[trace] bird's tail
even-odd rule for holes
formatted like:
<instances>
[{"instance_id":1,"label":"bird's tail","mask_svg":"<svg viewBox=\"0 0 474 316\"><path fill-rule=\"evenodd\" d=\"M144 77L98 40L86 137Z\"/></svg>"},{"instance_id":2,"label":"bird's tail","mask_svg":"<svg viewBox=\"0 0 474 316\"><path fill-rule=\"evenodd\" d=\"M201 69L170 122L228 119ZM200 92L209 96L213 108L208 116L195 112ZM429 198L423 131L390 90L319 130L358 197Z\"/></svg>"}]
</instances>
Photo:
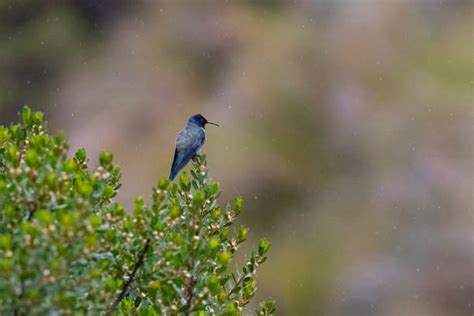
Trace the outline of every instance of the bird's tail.
<instances>
[{"instance_id":1,"label":"bird's tail","mask_svg":"<svg viewBox=\"0 0 474 316\"><path fill-rule=\"evenodd\" d=\"M169 178L170 181L173 181L176 176L177 173L175 173L177 172L172 170L170 173Z\"/></svg>"}]
</instances>

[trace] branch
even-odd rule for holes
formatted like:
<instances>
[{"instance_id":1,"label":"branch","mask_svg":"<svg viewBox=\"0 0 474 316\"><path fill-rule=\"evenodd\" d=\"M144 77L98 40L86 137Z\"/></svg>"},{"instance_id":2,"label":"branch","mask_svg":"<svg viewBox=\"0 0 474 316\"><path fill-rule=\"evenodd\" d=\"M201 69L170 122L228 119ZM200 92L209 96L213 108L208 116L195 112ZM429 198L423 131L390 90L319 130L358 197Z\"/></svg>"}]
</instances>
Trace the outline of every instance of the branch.
<instances>
[{"instance_id":1,"label":"branch","mask_svg":"<svg viewBox=\"0 0 474 316\"><path fill-rule=\"evenodd\" d=\"M237 281L238 282L235 282L233 286L230 290L228 294L228 300L229 298L230 300L232 293L233 295L236 290L239 284L243 282L244 278L248 275L245 273L243 273Z\"/></svg>"},{"instance_id":2,"label":"branch","mask_svg":"<svg viewBox=\"0 0 474 316\"><path fill-rule=\"evenodd\" d=\"M231 300L231 295L235 293L237 290L238 286L242 283L245 278L245 277L255 275L257 266L263 263L262 257L261 257L258 255L254 257L255 259L254 267L253 272L248 272L242 273L242 275L236 280L238 281L234 281L234 284L230 289L227 296L229 300L230 298ZM248 266L252 261L250 259L247 263Z\"/></svg>"},{"instance_id":3,"label":"branch","mask_svg":"<svg viewBox=\"0 0 474 316\"><path fill-rule=\"evenodd\" d=\"M104 315L107 316L111 316L113 312L121 301L124 299L128 292L130 286L133 282L135 280L136 274L141 265L143 264L145 255L148 250L150 246L150 239L147 239L144 247L142 251L139 255L134 268L130 275L129 276L128 280L125 282L121 291L117 296L113 302L109 307L107 311Z\"/></svg>"},{"instance_id":4,"label":"branch","mask_svg":"<svg viewBox=\"0 0 474 316\"><path fill-rule=\"evenodd\" d=\"M30 203L29 207L29 211L27 220L30 221L33 219L33 216L37 209L37 207L35 203Z\"/></svg>"},{"instance_id":5,"label":"branch","mask_svg":"<svg viewBox=\"0 0 474 316\"><path fill-rule=\"evenodd\" d=\"M190 315L191 311L193 297L194 295L194 291L193 291L195 283L194 277L190 277L192 278L190 279L186 289L187 297L185 308L185 314L186 316Z\"/></svg>"}]
</instances>

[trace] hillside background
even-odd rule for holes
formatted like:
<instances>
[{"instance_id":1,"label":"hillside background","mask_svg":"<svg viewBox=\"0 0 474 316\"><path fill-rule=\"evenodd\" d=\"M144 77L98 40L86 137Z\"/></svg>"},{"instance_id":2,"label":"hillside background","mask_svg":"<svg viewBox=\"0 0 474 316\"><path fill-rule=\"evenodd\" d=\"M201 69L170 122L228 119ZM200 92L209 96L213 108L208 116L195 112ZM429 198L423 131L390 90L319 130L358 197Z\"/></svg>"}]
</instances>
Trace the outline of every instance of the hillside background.
<instances>
[{"instance_id":1,"label":"hillside background","mask_svg":"<svg viewBox=\"0 0 474 316\"><path fill-rule=\"evenodd\" d=\"M74 150L83 146L93 158L103 149L112 150L123 171L123 186L118 200L129 207L137 195L148 196L157 179L168 174L174 149L174 137L190 115L200 113L222 127L208 126L206 148L211 176L222 183L222 203L241 193L246 200L242 223L249 227L251 240L266 235L273 243L270 258L259 273L258 298L273 296L278 302L278 315L472 315L474 311L473 104L474 65L473 8L472 1L448 0L228 1L77 0L4 0L0 2L0 124L10 124L24 104L45 112L53 132L65 131Z\"/></svg>"}]
</instances>

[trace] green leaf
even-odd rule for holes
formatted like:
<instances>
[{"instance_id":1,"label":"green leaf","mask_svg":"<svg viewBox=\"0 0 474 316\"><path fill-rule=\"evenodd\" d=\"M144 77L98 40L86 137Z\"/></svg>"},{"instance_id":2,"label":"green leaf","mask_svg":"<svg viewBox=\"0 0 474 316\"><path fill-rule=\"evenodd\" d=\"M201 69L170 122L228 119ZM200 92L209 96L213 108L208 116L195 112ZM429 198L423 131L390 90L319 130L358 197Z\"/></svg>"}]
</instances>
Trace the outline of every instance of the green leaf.
<instances>
[{"instance_id":1,"label":"green leaf","mask_svg":"<svg viewBox=\"0 0 474 316\"><path fill-rule=\"evenodd\" d=\"M217 209L212 210L212 215L211 215L213 220L217 221L219 218L220 220L221 212L220 208L215 208Z\"/></svg>"},{"instance_id":2,"label":"green leaf","mask_svg":"<svg viewBox=\"0 0 474 316\"><path fill-rule=\"evenodd\" d=\"M204 200L202 192L198 191L194 194L193 201L193 203L194 207L198 208L202 207Z\"/></svg>"},{"instance_id":3,"label":"green leaf","mask_svg":"<svg viewBox=\"0 0 474 316\"><path fill-rule=\"evenodd\" d=\"M31 120L32 112L30 108L25 106L22 111L22 119L24 124L28 124Z\"/></svg>"},{"instance_id":4,"label":"green leaf","mask_svg":"<svg viewBox=\"0 0 474 316\"><path fill-rule=\"evenodd\" d=\"M241 242L245 241L246 237L247 237L248 229L246 227L242 226L241 226L239 230L238 236L237 239L240 243Z\"/></svg>"},{"instance_id":5,"label":"green leaf","mask_svg":"<svg viewBox=\"0 0 474 316\"><path fill-rule=\"evenodd\" d=\"M2 126L1 128L0 126L0 148L2 148L6 142L8 142L10 140L10 136L9 131L8 129Z\"/></svg>"},{"instance_id":6,"label":"green leaf","mask_svg":"<svg viewBox=\"0 0 474 316\"><path fill-rule=\"evenodd\" d=\"M173 206L172 206L169 212L171 218L174 219L178 217L182 214L182 212L179 206L175 205Z\"/></svg>"},{"instance_id":7,"label":"green leaf","mask_svg":"<svg viewBox=\"0 0 474 316\"><path fill-rule=\"evenodd\" d=\"M80 163L84 163L86 160L86 152L85 148L79 148L76 152L74 156L76 160Z\"/></svg>"},{"instance_id":8,"label":"green leaf","mask_svg":"<svg viewBox=\"0 0 474 316\"><path fill-rule=\"evenodd\" d=\"M243 207L244 200L243 199L241 196L239 196L235 198L234 205L236 209L237 210L241 210Z\"/></svg>"},{"instance_id":9,"label":"green leaf","mask_svg":"<svg viewBox=\"0 0 474 316\"><path fill-rule=\"evenodd\" d=\"M31 167L37 167L39 163L39 159L38 154L34 149L30 149L26 151L25 158L26 164Z\"/></svg>"},{"instance_id":10,"label":"green leaf","mask_svg":"<svg viewBox=\"0 0 474 316\"><path fill-rule=\"evenodd\" d=\"M268 251L271 245L270 241L267 239L265 238L261 240L259 244L258 251L259 255L262 256Z\"/></svg>"},{"instance_id":11,"label":"green leaf","mask_svg":"<svg viewBox=\"0 0 474 316\"><path fill-rule=\"evenodd\" d=\"M135 215L139 215L143 213L144 205L144 201L143 197L140 196L135 199L134 209L134 213Z\"/></svg>"},{"instance_id":12,"label":"green leaf","mask_svg":"<svg viewBox=\"0 0 474 316\"><path fill-rule=\"evenodd\" d=\"M155 280L151 282L148 286L151 288L157 289L158 288L161 286L161 281L159 280Z\"/></svg>"},{"instance_id":13,"label":"green leaf","mask_svg":"<svg viewBox=\"0 0 474 316\"><path fill-rule=\"evenodd\" d=\"M10 235L2 235L4 236L0 236L0 248L4 249L5 250L10 248L12 243L12 240Z\"/></svg>"},{"instance_id":14,"label":"green leaf","mask_svg":"<svg viewBox=\"0 0 474 316\"><path fill-rule=\"evenodd\" d=\"M46 226L52 223L53 217L50 211L46 210L39 210L35 212L35 217L37 218L40 223Z\"/></svg>"},{"instance_id":15,"label":"green leaf","mask_svg":"<svg viewBox=\"0 0 474 316\"><path fill-rule=\"evenodd\" d=\"M188 174L184 171L180 174L179 182L181 189L185 192L189 192L190 186L189 178Z\"/></svg>"},{"instance_id":16,"label":"green leaf","mask_svg":"<svg viewBox=\"0 0 474 316\"><path fill-rule=\"evenodd\" d=\"M209 191L210 195L216 195L214 194L218 193L219 189L219 185L218 183L214 181L210 186L210 187Z\"/></svg>"},{"instance_id":17,"label":"green leaf","mask_svg":"<svg viewBox=\"0 0 474 316\"><path fill-rule=\"evenodd\" d=\"M225 252L221 253L218 260L219 264L220 264L225 267L228 265L231 259L232 255L230 252Z\"/></svg>"},{"instance_id":18,"label":"green leaf","mask_svg":"<svg viewBox=\"0 0 474 316\"><path fill-rule=\"evenodd\" d=\"M76 170L76 164L73 160L69 159L70 160L66 160L64 166L64 170L66 173L70 173L70 174L75 172Z\"/></svg>"},{"instance_id":19,"label":"green leaf","mask_svg":"<svg viewBox=\"0 0 474 316\"><path fill-rule=\"evenodd\" d=\"M160 190L166 190L168 188L169 184L169 180L165 178L161 178L158 183L158 186Z\"/></svg>"},{"instance_id":20,"label":"green leaf","mask_svg":"<svg viewBox=\"0 0 474 316\"><path fill-rule=\"evenodd\" d=\"M88 220L90 224L93 228L96 228L100 226L101 224L101 218L97 214L93 214L89 216Z\"/></svg>"},{"instance_id":21,"label":"green leaf","mask_svg":"<svg viewBox=\"0 0 474 316\"><path fill-rule=\"evenodd\" d=\"M7 158L12 164L17 165L19 161L18 156L18 150L16 146L14 145L10 145L7 149Z\"/></svg>"},{"instance_id":22,"label":"green leaf","mask_svg":"<svg viewBox=\"0 0 474 316\"><path fill-rule=\"evenodd\" d=\"M42 125L43 121L43 113L41 112L35 112L34 115L34 123L38 125Z\"/></svg>"},{"instance_id":23,"label":"green leaf","mask_svg":"<svg viewBox=\"0 0 474 316\"><path fill-rule=\"evenodd\" d=\"M261 303L255 313L256 316L262 316L273 315L276 311L276 304L274 300L272 298Z\"/></svg>"},{"instance_id":24,"label":"green leaf","mask_svg":"<svg viewBox=\"0 0 474 316\"><path fill-rule=\"evenodd\" d=\"M100 161L100 165L105 168L106 167L107 167L111 164L113 160L113 156L111 152L107 151L102 151L104 152L101 152L99 160Z\"/></svg>"},{"instance_id":25,"label":"green leaf","mask_svg":"<svg viewBox=\"0 0 474 316\"><path fill-rule=\"evenodd\" d=\"M90 195L92 193L93 189L92 185L89 182L85 181L86 182L79 181L78 184L78 191L81 196L86 197Z\"/></svg>"},{"instance_id":26,"label":"green leaf","mask_svg":"<svg viewBox=\"0 0 474 316\"><path fill-rule=\"evenodd\" d=\"M215 238L211 238L209 241L209 249L213 250L218 248L220 244L218 240Z\"/></svg>"}]
</instances>

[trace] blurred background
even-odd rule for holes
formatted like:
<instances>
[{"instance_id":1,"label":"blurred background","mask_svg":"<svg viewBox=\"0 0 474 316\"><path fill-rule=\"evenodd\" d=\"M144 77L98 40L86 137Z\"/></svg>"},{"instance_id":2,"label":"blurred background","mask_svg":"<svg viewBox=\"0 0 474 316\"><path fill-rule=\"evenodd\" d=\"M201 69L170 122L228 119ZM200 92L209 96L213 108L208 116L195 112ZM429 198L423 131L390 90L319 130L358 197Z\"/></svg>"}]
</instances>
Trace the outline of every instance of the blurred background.
<instances>
[{"instance_id":1,"label":"blurred background","mask_svg":"<svg viewBox=\"0 0 474 316\"><path fill-rule=\"evenodd\" d=\"M176 134L191 114L200 113L222 127L208 126L206 148L211 176L222 183L222 204L240 193L247 201L241 222L251 230L249 245L265 235L274 243L269 260L259 271L258 300L270 296L278 301L278 315L474 315L473 102L474 66L473 1L427 0L216 1L88 0L1 0L0 5L0 124L10 124L24 104L45 112L52 132L65 131L71 143L71 152L84 145L94 165L99 150L112 150L123 171L123 186L118 200L129 207L137 195L149 196L154 183L169 172Z\"/></svg>"}]
</instances>

